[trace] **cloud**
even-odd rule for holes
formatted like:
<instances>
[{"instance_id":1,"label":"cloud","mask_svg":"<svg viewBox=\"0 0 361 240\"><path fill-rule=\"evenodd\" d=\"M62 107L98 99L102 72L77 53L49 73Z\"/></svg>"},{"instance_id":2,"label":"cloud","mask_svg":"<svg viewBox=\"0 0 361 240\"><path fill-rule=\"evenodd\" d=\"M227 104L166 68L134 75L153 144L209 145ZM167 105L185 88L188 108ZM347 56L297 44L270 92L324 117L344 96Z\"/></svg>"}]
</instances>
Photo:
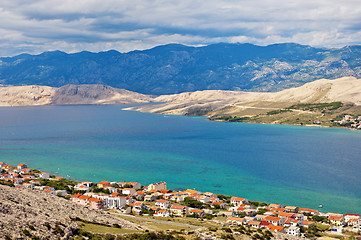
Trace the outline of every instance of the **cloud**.
<instances>
[{"instance_id":1,"label":"cloud","mask_svg":"<svg viewBox=\"0 0 361 240\"><path fill-rule=\"evenodd\" d=\"M290 1L272 0L210 0L206 1L200 0L152 0L148 1L140 0L74 0L2 0L0 4L0 55L4 56L18 54L22 52L37 53L57 49L68 52L73 52L85 50L92 51L102 51L114 49L124 52L136 49L146 49L157 45L169 43L180 43L194 46L220 42L248 42L261 45L265 45L280 42L293 42L315 46L328 47L340 47L351 44L361 44L361 27L359 19L361 12L361 7L358 1L350 0L339 1L335 0L294 0Z\"/></svg>"}]
</instances>

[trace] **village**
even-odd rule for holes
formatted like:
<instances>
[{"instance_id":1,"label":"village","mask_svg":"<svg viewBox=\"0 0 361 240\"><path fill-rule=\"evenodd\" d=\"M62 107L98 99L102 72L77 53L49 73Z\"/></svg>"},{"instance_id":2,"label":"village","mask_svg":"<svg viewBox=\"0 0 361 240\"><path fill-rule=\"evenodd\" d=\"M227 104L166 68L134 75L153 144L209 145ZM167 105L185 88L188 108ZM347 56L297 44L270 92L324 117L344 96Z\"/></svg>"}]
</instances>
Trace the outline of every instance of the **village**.
<instances>
[{"instance_id":1,"label":"village","mask_svg":"<svg viewBox=\"0 0 361 240\"><path fill-rule=\"evenodd\" d=\"M333 122L341 126L346 126L350 127L354 129L361 130L361 116L354 117L350 115L344 115L344 116L341 120Z\"/></svg>"},{"instance_id":2,"label":"village","mask_svg":"<svg viewBox=\"0 0 361 240\"><path fill-rule=\"evenodd\" d=\"M241 229L245 226L254 229L262 229L282 234L308 238L313 237L316 232L321 231L328 234L341 235L348 233L359 235L361 231L361 219L359 214L351 213L342 214L336 213L323 213L318 210L293 206L286 206L279 204L268 204L249 200L245 198L217 194L209 192L201 192L194 189L189 189L182 191L175 191L167 189L167 183L162 181L145 186L137 182L115 182L103 181L96 183L86 181L82 182L77 182L43 172L36 169L28 168L24 163L13 166L0 162L0 184L7 185L17 188L26 188L62 197L90 209L98 209L106 211L114 211L124 214L150 216L162 218L195 218L200 220L217 222L222 227L233 227Z\"/></svg>"}]
</instances>

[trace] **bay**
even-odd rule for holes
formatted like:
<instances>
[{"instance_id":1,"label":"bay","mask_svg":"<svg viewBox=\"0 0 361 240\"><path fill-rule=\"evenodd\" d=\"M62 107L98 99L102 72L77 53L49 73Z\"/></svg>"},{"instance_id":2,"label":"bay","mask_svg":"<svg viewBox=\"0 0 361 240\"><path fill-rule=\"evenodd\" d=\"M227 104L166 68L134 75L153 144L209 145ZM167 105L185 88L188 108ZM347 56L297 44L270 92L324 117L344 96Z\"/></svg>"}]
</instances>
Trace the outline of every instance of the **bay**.
<instances>
[{"instance_id":1,"label":"bay","mask_svg":"<svg viewBox=\"0 0 361 240\"><path fill-rule=\"evenodd\" d=\"M145 185L154 182L165 180L171 189L195 188L199 190L243 197L253 200L315 208L320 204L324 205L323 211L350 212L361 213L361 132L344 129L237 123L211 122L202 117L168 116L122 110L125 105L83 105L78 106L6 107L0 108L0 160L10 164L25 163L31 167L38 168L66 177L79 180L88 180L96 182L103 180L116 181L137 181Z\"/></svg>"}]
</instances>

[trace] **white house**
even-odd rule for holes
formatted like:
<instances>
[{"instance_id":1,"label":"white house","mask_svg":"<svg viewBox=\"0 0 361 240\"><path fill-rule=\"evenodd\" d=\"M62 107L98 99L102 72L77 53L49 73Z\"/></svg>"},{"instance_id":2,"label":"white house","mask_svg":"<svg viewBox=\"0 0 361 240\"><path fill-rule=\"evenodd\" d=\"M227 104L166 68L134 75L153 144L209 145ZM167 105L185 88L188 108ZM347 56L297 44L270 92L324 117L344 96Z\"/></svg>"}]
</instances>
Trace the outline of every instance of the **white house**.
<instances>
[{"instance_id":1,"label":"white house","mask_svg":"<svg viewBox=\"0 0 361 240\"><path fill-rule=\"evenodd\" d=\"M172 204L168 201L163 199L158 200L155 204L157 206L161 208L162 209L168 209L171 205Z\"/></svg>"},{"instance_id":2,"label":"white house","mask_svg":"<svg viewBox=\"0 0 361 240\"><path fill-rule=\"evenodd\" d=\"M136 190L133 188L126 188L122 189L122 194L128 195L132 195L136 193Z\"/></svg>"},{"instance_id":3,"label":"white house","mask_svg":"<svg viewBox=\"0 0 361 240\"><path fill-rule=\"evenodd\" d=\"M244 198L234 197L232 197L231 200L231 204L235 206L239 206L239 205L248 203L248 200Z\"/></svg>"},{"instance_id":4,"label":"white house","mask_svg":"<svg viewBox=\"0 0 361 240\"><path fill-rule=\"evenodd\" d=\"M165 217L169 217L170 215L169 211L165 209L164 209L157 211L154 215L154 216Z\"/></svg>"},{"instance_id":5,"label":"white house","mask_svg":"<svg viewBox=\"0 0 361 240\"><path fill-rule=\"evenodd\" d=\"M297 236L297 237L301 235L300 232L300 228L299 228L295 226L292 226L288 228L287 233L288 234L293 236Z\"/></svg>"}]
</instances>

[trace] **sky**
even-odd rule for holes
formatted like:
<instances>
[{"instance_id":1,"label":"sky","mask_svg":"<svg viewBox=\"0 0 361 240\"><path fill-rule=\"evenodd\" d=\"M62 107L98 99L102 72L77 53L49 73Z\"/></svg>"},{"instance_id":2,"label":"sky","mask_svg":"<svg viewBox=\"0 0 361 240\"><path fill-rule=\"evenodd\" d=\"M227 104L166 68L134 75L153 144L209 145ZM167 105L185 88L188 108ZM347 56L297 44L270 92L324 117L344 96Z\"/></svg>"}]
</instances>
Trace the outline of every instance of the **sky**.
<instances>
[{"instance_id":1,"label":"sky","mask_svg":"<svg viewBox=\"0 0 361 240\"><path fill-rule=\"evenodd\" d=\"M275 43L291 42L318 47L340 47L351 45L361 44L361 2L356 0L205 0L62 0L0 0L0 56L12 56L22 53L38 54L45 51L61 50L69 53L73 52L86 51L98 52L113 49L122 52L147 49L160 45L171 43L177 43L193 46L201 46L219 42L238 43L251 43L259 45L267 45Z\"/></svg>"}]
</instances>

